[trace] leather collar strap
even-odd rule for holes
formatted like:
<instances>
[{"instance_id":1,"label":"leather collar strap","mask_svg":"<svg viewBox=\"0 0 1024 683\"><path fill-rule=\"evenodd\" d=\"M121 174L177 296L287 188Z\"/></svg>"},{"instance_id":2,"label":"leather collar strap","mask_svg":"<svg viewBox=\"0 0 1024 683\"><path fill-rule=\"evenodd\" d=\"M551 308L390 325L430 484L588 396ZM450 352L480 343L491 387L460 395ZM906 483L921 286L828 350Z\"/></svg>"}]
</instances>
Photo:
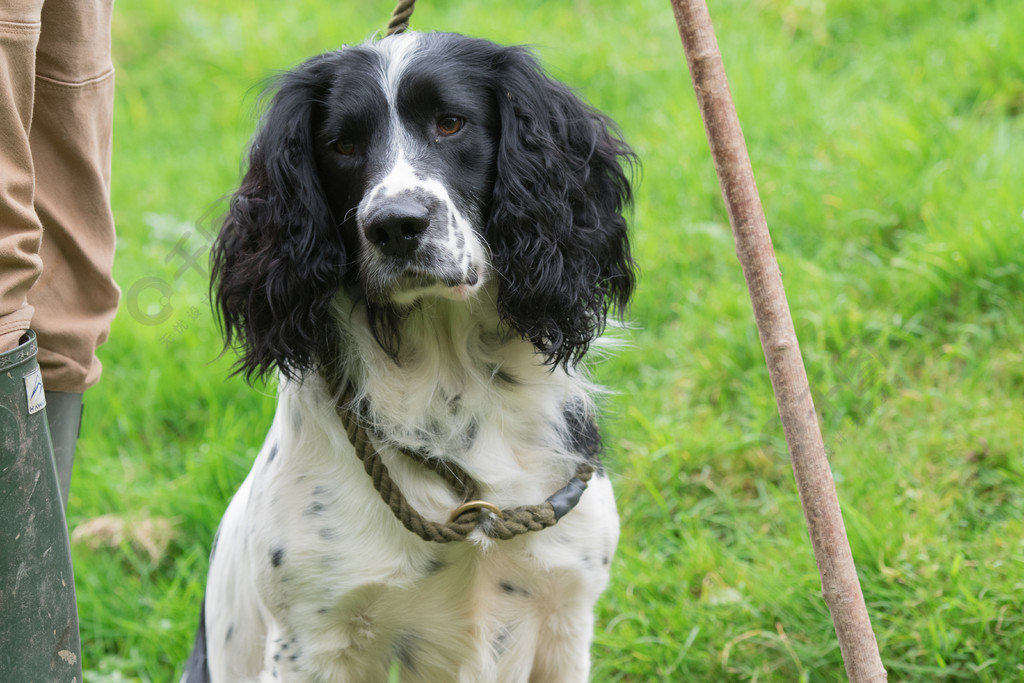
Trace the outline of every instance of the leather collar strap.
<instances>
[{"instance_id":1,"label":"leather collar strap","mask_svg":"<svg viewBox=\"0 0 1024 683\"><path fill-rule=\"evenodd\" d=\"M447 523L437 523L425 518L413 509L390 476L378 453L372 444L368 432L355 409L351 385L347 385L337 405L337 410L356 453L373 482L375 488L396 517L407 529L425 540L440 543L465 540L478 527L488 537L505 540L521 534L550 527L575 507L594 472L594 466L582 463L567 485L539 504L522 506L501 510L494 505L478 499L478 487L465 471L452 462L425 458L403 448L402 453L432 470L453 487L466 503L457 508Z\"/></svg>"}]
</instances>

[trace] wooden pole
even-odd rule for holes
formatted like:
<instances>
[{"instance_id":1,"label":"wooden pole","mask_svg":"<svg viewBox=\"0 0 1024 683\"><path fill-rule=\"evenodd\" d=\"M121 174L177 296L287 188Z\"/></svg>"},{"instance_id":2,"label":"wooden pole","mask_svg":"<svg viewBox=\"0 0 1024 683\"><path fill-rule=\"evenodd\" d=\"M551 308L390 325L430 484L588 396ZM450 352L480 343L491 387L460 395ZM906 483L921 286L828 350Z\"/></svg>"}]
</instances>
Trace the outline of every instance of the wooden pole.
<instances>
[{"instance_id":1,"label":"wooden pole","mask_svg":"<svg viewBox=\"0 0 1024 683\"><path fill-rule=\"evenodd\" d=\"M832 618L849 679L855 683L885 681L887 676L881 661L852 556L783 285L739 121L734 106L707 6L704 0L671 0L734 236L737 252L749 289L757 326L791 457L791 461L822 584L822 593Z\"/></svg>"}]
</instances>

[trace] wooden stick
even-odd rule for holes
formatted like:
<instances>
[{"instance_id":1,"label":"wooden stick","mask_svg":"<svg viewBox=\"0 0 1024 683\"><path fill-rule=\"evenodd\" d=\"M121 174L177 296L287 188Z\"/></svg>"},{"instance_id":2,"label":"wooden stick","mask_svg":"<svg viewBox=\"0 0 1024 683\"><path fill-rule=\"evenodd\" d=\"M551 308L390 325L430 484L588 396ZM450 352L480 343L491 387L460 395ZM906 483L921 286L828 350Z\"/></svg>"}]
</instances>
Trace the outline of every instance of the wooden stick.
<instances>
[{"instance_id":1,"label":"wooden stick","mask_svg":"<svg viewBox=\"0 0 1024 683\"><path fill-rule=\"evenodd\" d=\"M755 180L705 0L671 0L735 239L737 252L749 289L757 326L791 457L791 461L821 580L823 597L830 611L848 676L854 683L884 681L888 678L881 661L852 556L783 285Z\"/></svg>"}]
</instances>

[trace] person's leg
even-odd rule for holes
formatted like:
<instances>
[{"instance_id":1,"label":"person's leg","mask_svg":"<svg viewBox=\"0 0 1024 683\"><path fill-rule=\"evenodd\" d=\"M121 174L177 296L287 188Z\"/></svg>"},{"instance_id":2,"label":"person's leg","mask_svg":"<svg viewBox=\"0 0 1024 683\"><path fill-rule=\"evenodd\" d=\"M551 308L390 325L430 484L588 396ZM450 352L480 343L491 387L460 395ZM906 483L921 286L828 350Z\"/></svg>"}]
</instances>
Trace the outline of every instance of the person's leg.
<instances>
[{"instance_id":1,"label":"person's leg","mask_svg":"<svg viewBox=\"0 0 1024 683\"><path fill-rule=\"evenodd\" d=\"M47 421L45 393L61 392L75 396L98 380L100 369L94 349L105 340L119 293L110 276L114 241L109 202L110 136L113 87L109 53L110 1L63 0L9 0L0 6L0 437L0 577L0 644L0 680L82 680L77 609L67 529ZM53 413L72 417L57 421L72 425L77 419L75 402L54 397ZM36 336L27 329L39 327L44 347L37 356ZM54 423L55 434L77 434L77 430ZM70 474L70 458L65 456L63 468ZM73 453L74 437L60 437L68 441Z\"/></svg>"},{"instance_id":2,"label":"person's leg","mask_svg":"<svg viewBox=\"0 0 1024 683\"><path fill-rule=\"evenodd\" d=\"M48 397L48 414L59 480L66 505L82 409L81 394L100 379L101 365L94 352L106 340L120 294L111 274L115 243L114 224L109 200L114 76L110 53L111 0L46 0L42 12L42 32L37 51L35 109L30 138L31 150L36 169L35 207L44 228L40 252L45 268L27 297L35 310L32 326L39 338L39 360Z\"/></svg>"},{"instance_id":3,"label":"person's leg","mask_svg":"<svg viewBox=\"0 0 1024 683\"><path fill-rule=\"evenodd\" d=\"M47 428L44 392L36 358L36 336L28 331L33 312L25 298L41 272L39 252L42 229L34 209L34 171L29 140L33 114L36 50L40 36L42 0L33 0L0 4L0 549L0 681L82 680L77 610L66 523Z\"/></svg>"}]
</instances>

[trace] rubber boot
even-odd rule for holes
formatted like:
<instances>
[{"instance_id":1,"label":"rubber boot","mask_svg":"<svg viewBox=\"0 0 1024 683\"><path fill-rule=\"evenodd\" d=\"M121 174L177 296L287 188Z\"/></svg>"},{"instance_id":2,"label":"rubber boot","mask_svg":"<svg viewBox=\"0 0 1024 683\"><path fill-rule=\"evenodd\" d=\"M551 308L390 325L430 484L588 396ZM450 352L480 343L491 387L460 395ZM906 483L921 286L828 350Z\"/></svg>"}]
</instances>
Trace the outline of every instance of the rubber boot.
<instances>
[{"instance_id":1,"label":"rubber boot","mask_svg":"<svg viewBox=\"0 0 1024 683\"><path fill-rule=\"evenodd\" d=\"M80 431L83 411L82 394L74 393L46 391L46 411L48 426L51 438L59 488L66 512L67 506L76 446Z\"/></svg>"},{"instance_id":2,"label":"rubber boot","mask_svg":"<svg viewBox=\"0 0 1024 683\"><path fill-rule=\"evenodd\" d=\"M49 681L82 683L79 626L70 549L63 503L59 491L45 409L45 399L36 358L37 347L34 333L29 331L18 348L0 355L0 681L23 682Z\"/></svg>"}]
</instances>

